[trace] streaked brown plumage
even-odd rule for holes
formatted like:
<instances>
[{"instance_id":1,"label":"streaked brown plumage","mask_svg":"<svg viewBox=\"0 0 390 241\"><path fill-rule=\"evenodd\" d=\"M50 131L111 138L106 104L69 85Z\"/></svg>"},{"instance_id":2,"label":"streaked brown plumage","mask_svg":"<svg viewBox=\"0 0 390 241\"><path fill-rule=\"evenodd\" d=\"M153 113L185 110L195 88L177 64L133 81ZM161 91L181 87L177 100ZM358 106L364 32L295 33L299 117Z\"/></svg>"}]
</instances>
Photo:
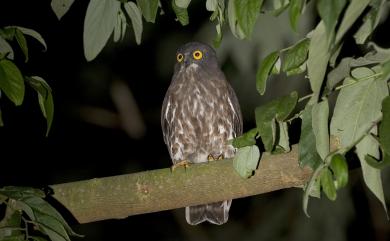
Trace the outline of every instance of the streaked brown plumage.
<instances>
[{"instance_id":1,"label":"streaked brown plumage","mask_svg":"<svg viewBox=\"0 0 390 241\"><path fill-rule=\"evenodd\" d=\"M171 84L167 91L163 104L161 118L164 140L168 148L172 160L175 165L183 160L193 163L207 162L209 158L218 159L219 157L230 158L234 156L235 150L233 146L227 144L227 141L234 138L242 133L242 119L239 104L234 91L226 80L224 74L219 68L215 52L210 46L195 41L182 46L177 52L177 60ZM186 207L186 219L189 224L195 225L204 221L208 221L215 224L222 224L227 221L231 200L227 200L210 204Z\"/></svg>"}]
</instances>

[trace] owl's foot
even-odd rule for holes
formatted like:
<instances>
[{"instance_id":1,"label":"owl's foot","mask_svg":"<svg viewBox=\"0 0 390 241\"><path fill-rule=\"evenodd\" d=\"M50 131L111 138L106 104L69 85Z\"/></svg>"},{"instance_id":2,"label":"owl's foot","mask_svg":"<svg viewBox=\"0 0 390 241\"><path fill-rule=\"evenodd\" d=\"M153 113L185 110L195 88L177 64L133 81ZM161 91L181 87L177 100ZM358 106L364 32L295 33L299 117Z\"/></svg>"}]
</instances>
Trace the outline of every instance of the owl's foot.
<instances>
[{"instance_id":1,"label":"owl's foot","mask_svg":"<svg viewBox=\"0 0 390 241\"><path fill-rule=\"evenodd\" d=\"M207 158L209 162L210 161L214 161L219 160L225 159L224 158L223 154L221 154L216 157L215 157L211 154L209 154Z\"/></svg>"},{"instance_id":2,"label":"owl's foot","mask_svg":"<svg viewBox=\"0 0 390 241\"><path fill-rule=\"evenodd\" d=\"M189 167L191 163L189 161L185 160L178 162L171 166L171 171L173 172L176 168L180 167L184 167L185 169Z\"/></svg>"}]
</instances>

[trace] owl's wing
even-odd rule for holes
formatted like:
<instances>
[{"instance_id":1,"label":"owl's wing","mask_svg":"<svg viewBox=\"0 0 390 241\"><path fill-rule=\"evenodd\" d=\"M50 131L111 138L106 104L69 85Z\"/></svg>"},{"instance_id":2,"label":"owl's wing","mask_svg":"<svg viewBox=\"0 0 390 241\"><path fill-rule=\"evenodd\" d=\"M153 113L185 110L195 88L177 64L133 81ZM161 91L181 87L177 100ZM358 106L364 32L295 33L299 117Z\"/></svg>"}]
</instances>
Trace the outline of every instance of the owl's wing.
<instances>
[{"instance_id":1,"label":"owl's wing","mask_svg":"<svg viewBox=\"0 0 390 241\"><path fill-rule=\"evenodd\" d=\"M164 140L165 144L169 145L168 140L169 137L171 133L171 129L169 123L171 122L169 113L171 110L171 99L167 92L167 94L164 99L162 108L161 119L161 123L163 135Z\"/></svg>"},{"instance_id":2,"label":"owl's wing","mask_svg":"<svg viewBox=\"0 0 390 241\"><path fill-rule=\"evenodd\" d=\"M243 124L242 115L238 99L233 89L230 85L231 84L227 83L228 97L229 107L230 105L233 116L233 127L236 134L236 137L241 135L243 131Z\"/></svg>"}]
</instances>

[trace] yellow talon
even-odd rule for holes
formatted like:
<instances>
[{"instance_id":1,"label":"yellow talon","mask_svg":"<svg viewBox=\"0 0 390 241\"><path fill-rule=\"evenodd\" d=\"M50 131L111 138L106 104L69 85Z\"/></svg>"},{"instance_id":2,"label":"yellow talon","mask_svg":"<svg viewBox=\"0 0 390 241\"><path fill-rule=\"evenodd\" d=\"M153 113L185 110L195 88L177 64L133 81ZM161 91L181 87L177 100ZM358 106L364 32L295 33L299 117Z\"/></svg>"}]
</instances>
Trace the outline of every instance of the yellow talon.
<instances>
[{"instance_id":1,"label":"yellow talon","mask_svg":"<svg viewBox=\"0 0 390 241\"><path fill-rule=\"evenodd\" d=\"M172 172L178 167L184 167L185 169L189 167L191 163L189 161L185 160L178 162L171 166L171 170Z\"/></svg>"}]
</instances>

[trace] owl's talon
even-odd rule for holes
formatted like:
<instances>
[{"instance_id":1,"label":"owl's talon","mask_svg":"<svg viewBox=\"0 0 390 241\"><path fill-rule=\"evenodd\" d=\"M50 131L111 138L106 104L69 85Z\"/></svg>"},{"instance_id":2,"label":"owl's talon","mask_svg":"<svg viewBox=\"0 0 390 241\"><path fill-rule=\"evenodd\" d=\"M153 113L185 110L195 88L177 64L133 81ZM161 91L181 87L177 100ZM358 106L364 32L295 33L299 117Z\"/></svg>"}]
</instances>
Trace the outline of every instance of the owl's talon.
<instances>
[{"instance_id":1,"label":"owl's talon","mask_svg":"<svg viewBox=\"0 0 390 241\"><path fill-rule=\"evenodd\" d=\"M190 161L185 160L178 162L171 166L171 171L173 172L176 168L180 167L184 167L186 169L191 166L189 165L192 163L188 162Z\"/></svg>"},{"instance_id":2,"label":"owl's talon","mask_svg":"<svg viewBox=\"0 0 390 241\"><path fill-rule=\"evenodd\" d=\"M223 154L221 154L216 157L215 157L211 154L209 154L207 158L208 161L213 161L220 160L224 159L224 158Z\"/></svg>"}]
</instances>

